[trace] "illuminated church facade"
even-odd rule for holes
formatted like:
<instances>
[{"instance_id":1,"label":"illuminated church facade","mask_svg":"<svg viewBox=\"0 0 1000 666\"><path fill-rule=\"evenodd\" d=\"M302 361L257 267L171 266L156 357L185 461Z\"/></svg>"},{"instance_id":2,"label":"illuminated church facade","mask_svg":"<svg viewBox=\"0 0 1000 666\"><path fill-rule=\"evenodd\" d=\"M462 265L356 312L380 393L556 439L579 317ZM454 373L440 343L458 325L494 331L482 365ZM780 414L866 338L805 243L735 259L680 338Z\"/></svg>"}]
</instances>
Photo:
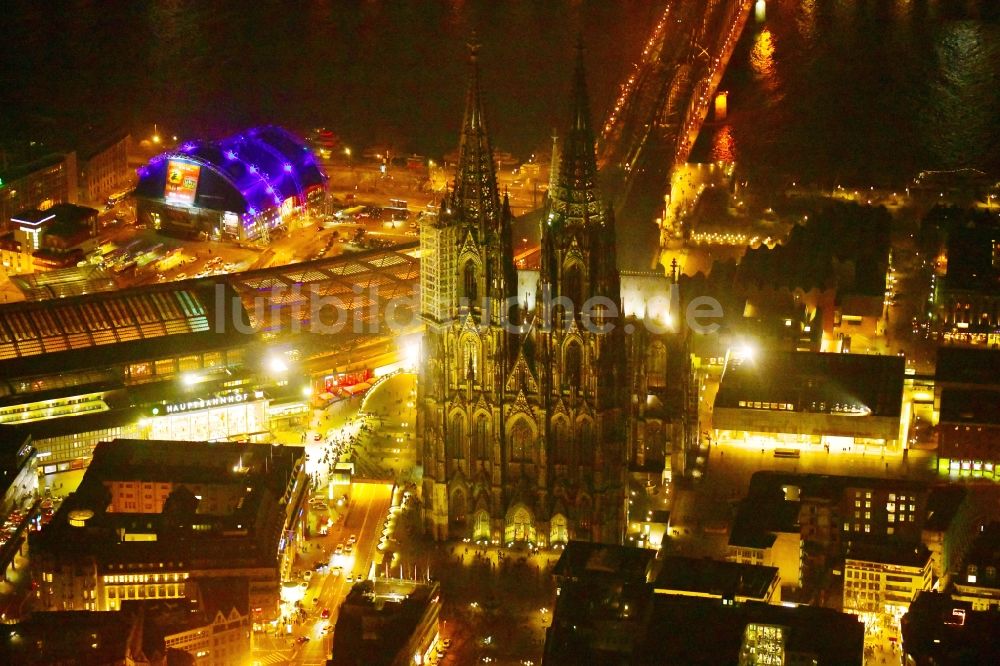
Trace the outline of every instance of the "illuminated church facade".
<instances>
[{"instance_id":1,"label":"illuminated church facade","mask_svg":"<svg viewBox=\"0 0 1000 666\"><path fill-rule=\"evenodd\" d=\"M670 416L668 359L679 359L679 377L687 376L683 350L677 351L678 335L652 331L639 320L653 313L623 303L622 282L616 262L614 214L598 192L594 134L591 129L582 53L578 52L569 125L552 179L542 225L539 271L518 271L515 267L511 229L513 219L506 195L501 197L478 84L478 45L470 44L471 78L468 89L455 182L435 218L421 228L421 315L425 323L418 386L417 440L425 530L436 539L460 539L510 546L557 546L572 539L621 543L625 534L630 479L636 469L670 470L671 445L683 439L684 419ZM667 293L671 278L653 276L653 289Z\"/></svg>"}]
</instances>

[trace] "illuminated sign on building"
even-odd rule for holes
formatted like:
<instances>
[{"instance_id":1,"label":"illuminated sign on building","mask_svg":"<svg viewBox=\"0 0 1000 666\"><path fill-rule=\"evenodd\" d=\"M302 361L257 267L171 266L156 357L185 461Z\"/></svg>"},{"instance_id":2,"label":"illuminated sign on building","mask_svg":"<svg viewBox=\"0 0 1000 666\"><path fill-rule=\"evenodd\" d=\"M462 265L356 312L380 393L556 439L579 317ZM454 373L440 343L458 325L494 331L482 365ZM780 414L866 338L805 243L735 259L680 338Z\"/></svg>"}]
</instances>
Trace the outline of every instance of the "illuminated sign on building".
<instances>
[{"instance_id":1,"label":"illuminated sign on building","mask_svg":"<svg viewBox=\"0 0 1000 666\"><path fill-rule=\"evenodd\" d=\"M226 396L168 406L167 415L149 419L149 438L170 441L222 441L237 437L242 438L268 432L267 399L251 400L246 393Z\"/></svg>"},{"instance_id":2,"label":"illuminated sign on building","mask_svg":"<svg viewBox=\"0 0 1000 666\"><path fill-rule=\"evenodd\" d=\"M184 161L170 159L168 163L167 174L164 190L164 198L169 203L190 206L194 204L201 168L198 164Z\"/></svg>"},{"instance_id":3,"label":"illuminated sign on building","mask_svg":"<svg viewBox=\"0 0 1000 666\"><path fill-rule=\"evenodd\" d=\"M166 415L174 414L189 411L206 409L228 405L243 403L250 397L245 393L237 393L223 396L217 396L212 398L195 400L182 403L168 404L166 407Z\"/></svg>"}]
</instances>

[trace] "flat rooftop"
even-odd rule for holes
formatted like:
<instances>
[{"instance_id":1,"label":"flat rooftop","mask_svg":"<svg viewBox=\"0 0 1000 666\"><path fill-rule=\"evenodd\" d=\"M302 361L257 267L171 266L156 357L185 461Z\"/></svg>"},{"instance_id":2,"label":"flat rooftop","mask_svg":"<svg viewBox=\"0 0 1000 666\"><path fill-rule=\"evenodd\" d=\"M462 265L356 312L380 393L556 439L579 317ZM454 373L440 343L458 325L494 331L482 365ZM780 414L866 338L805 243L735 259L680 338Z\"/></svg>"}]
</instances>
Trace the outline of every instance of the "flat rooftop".
<instances>
[{"instance_id":1,"label":"flat rooftop","mask_svg":"<svg viewBox=\"0 0 1000 666\"><path fill-rule=\"evenodd\" d=\"M946 346L938 348L936 363L936 383L939 387L943 384L961 384L1000 387L1000 350Z\"/></svg>"},{"instance_id":2,"label":"flat rooftop","mask_svg":"<svg viewBox=\"0 0 1000 666\"><path fill-rule=\"evenodd\" d=\"M845 490L850 488L898 490L918 492L926 490L928 486L926 482L917 480L893 478L785 472L766 470L756 472L752 475L747 496L754 497L778 497L785 496L785 489L793 487L798 489L800 497L838 501L842 496Z\"/></svg>"},{"instance_id":3,"label":"flat rooftop","mask_svg":"<svg viewBox=\"0 0 1000 666\"><path fill-rule=\"evenodd\" d=\"M944 530L949 527L969 494L965 487L957 485L933 486L928 496L926 508L927 518L924 524L924 530Z\"/></svg>"},{"instance_id":4,"label":"flat rooftop","mask_svg":"<svg viewBox=\"0 0 1000 666\"><path fill-rule=\"evenodd\" d=\"M778 578L778 569L774 567L739 563L701 558L677 556L669 556L661 560L660 567L654 583L654 590L659 593L682 592L705 594L731 599L738 597L745 597L755 599L764 599Z\"/></svg>"},{"instance_id":5,"label":"flat rooftop","mask_svg":"<svg viewBox=\"0 0 1000 666\"><path fill-rule=\"evenodd\" d=\"M781 628L786 663L812 663L822 666L840 666L844 664L861 664L863 658L864 626L856 617L829 609L807 606L788 606L751 602L729 605L716 600L680 596L656 595L653 604L650 623L637 646L635 664L683 664L687 666L741 663L740 654L750 625Z\"/></svg>"},{"instance_id":6,"label":"flat rooftop","mask_svg":"<svg viewBox=\"0 0 1000 666\"><path fill-rule=\"evenodd\" d=\"M905 363L902 357L890 356L761 350L742 360L731 360L727 363L715 401L715 408L754 408L756 403L791 405L791 411L823 413L855 417L871 415L876 416L899 417L901 412Z\"/></svg>"},{"instance_id":7,"label":"flat rooftop","mask_svg":"<svg viewBox=\"0 0 1000 666\"><path fill-rule=\"evenodd\" d=\"M919 593L901 620L903 645L905 652L919 664L995 664L1000 663L1000 614L994 609L981 611L973 610L971 603L952 598L949 594L923 591Z\"/></svg>"},{"instance_id":8,"label":"flat rooftop","mask_svg":"<svg viewBox=\"0 0 1000 666\"><path fill-rule=\"evenodd\" d=\"M101 568L110 564L162 565L182 570L236 566L276 567L279 541L285 524L286 504L301 501L301 489L289 496L305 458L300 448L259 444L184 442L143 440L118 440L100 443L78 489L67 497L46 527L30 536L33 556L53 564L82 562L92 557ZM170 482L173 487L159 513L110 511L112 482ZM233 500L212 513L198 513L199 499L188 486L198 484L226 487Z\"/></svg>"},{"instance_id":9,"label":"flat rooftop","mask_svg":"<svg viewBox=\"0 0 1000 666\"><path fill-rule=\"evenodd\" d=\"M799 517L799 503L784 500L779 497L760 498L751 496L740 501L730 532L728 546L762 549L772 546L776 540L776 533L800 533Z\"/></svg>"},{"instance_id":10,"label":"flat rooftop","mask_svg":"<svg viewBox=\"0 0 1000 666\"><path fill-rule=\"evenodd\" d=\"M970 425L1000 425L1000 383L996 390L992 390L984 388L976 389L953 388L947 387L942 389L941 397L939 422L955 425L965 424Z\"/></svg>"},{"instance_id":11,"label":"flat rooftop","mask_svg":"<svg viewBox=\"0 0 1000 666\"><path fill-rule=\"evenodd\" d=\"M410 581L376 580L362 582L354 585L340 608L333 636L332 662L373 666L407 663L412 663L413 654L401 654L413 637L429 639L437 630L436 623L440 600L440 589L438 583L422 583Z\"/></svg>"},{"instance_id":12,"label":"flat rooftop","mask_svg":"<svg viewBox=\"0 0 1000 666\"><path fill-rule=\"evenodd\" d=\"M997 294L1000 289L1000 271L994 261L994 243L1000 242L1000 229L993 220L983 221L974 225L954 225L948 234L947 251L948 256L947 271L944 286L949 289Z\"/></svg>"},{"instance_id":13,"label":"flat rooftop","mask_svg":"<svg viewBox=\"0 0 1000 666\"><path fill-rule=\"evenodd\" d=\"M920 568L924 566L930 558L930 551L922 544L915 545L907 543L854 541L849 544L846 560L853 560Z\"/></svg>"},{"instance_id":14,"label":"flat rooftop","mask_svg":"<svg viewBox=\"0 0 1000 666\"><path fill-rule=\"evenodd\" d=\"M656 553L652 550L625 546L578 541L569 541L553 570L553 576L574 579L589 576L603 576L619 578L631 582L647 582Z\"/></svg>"}]
</instances>

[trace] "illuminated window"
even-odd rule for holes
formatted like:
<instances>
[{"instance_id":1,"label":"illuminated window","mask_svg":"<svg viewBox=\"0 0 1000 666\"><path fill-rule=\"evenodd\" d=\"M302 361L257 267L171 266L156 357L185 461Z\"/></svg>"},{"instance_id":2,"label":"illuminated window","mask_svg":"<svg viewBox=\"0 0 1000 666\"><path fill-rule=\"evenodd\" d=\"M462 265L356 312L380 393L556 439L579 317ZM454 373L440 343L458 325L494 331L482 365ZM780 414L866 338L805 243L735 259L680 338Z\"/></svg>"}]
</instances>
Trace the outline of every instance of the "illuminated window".
<instances>
[{"instance_id":1,"label":"illuminated window","mask_svg":"<svg viewBox=\"0 0 1000 666\"><path fill-rule=\"evenodd\" d=\"M177 372L175 359L163 359L155 362L155 373L159 376L164 376L174 374Z\"/></svg>"},{"instance_id":2,"label":"illuminated window","mask_svg":"<svg viewBox=\"0 0 1000 666\"><path fill-rule=\"evenodd\" d=\"M459 459L464 458L465 424L465 418L461 413L457 413L452 417L450 427L447 434L447 448L448 457L454 459Z\"/></svg>"},{"instance_id":3,"label":"illuminated window","mask_svg":"<svg viewBox=\"0 0 1000 666\"><path fill-rule=\"evenodd\" d=\"M490 430L488 417L484 414L479 414L475 423L473 449L474 447L473 455L475 459L485 460L489 458L489 436Z\"/></svg>"},{"instance_id":4,"label":"illuminated window","mask_svg":"<svg viewBox=\"0 0 1000 666\"><path fill-rule=\"evenodd\" d=\"M870 533L871 529L871 526L867 524L863 527L865 527L865 530L863 530L867 533Z\"/></svg>"},{"instance_id":5,"label":"illuminated window","mask_svg":"<svg viewBox=\"0 0 1000 666\"><path fill-rule=\"evenodd\" d=\"M527 459L530 455L532 446L532 431L528 423L527 419L522 417L515 422L511 429L510 438L510 448L511 460L520 461Z\"/></svg>"}]
</instances>

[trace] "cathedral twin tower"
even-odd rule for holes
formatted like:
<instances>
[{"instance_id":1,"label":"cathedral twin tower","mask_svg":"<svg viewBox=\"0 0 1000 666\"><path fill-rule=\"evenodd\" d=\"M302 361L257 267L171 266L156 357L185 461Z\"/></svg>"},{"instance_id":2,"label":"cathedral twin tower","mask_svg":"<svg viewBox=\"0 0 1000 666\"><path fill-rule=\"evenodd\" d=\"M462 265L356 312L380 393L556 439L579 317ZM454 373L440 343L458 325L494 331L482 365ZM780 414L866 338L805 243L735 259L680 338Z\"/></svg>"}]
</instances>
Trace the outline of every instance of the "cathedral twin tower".
<instances>
[{"instance_id":1,"label":"cathedral twin tower","mask_svg":"<svg viewBox=\"0 0 1000 666\"><path fill-rule=\"evenodd\" d=\"M490 139L485 124L478 79L478 44L469 44L471 70L455 181L434 222L425 222L421 232L421 314L426 323L418 388L418 453L423 472L422 496L426 531L438 539L455 538L511 546L554 546L572 539L621 541L623 526L628 395L613 217L598 193L594 135L591 128L582 52L578 49L570 118L542 220L540 271L518 271L515 267L511 230L512 216L506 195L500 199Z\"/></svg>"}]
</instances>

